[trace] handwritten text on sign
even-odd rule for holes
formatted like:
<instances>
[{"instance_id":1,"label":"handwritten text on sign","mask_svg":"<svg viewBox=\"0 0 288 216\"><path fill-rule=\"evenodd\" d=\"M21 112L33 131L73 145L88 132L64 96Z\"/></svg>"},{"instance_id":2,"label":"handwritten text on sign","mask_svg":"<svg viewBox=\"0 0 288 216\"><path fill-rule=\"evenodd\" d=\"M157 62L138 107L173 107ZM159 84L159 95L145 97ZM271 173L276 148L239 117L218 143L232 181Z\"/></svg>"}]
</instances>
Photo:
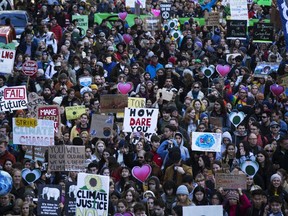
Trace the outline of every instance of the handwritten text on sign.
<instances>
[{"instance_id":1,"label":"handwritten text on sign","mask_svg":"<svg viewBox=\"0 0 288 216\"><path fill-rule=\"evenodd\" d=\"M60 107L56 105L47 105L43 106L37 107L37 115L38 119L42 119L53 120L54 122L54 127L55 133L60 133L59 127L60 125Z\"/></svg>"},{"instance_id":2,"label":"handwritten text on sign","mask_svg":"<svg viewBox=\"0 0 288 216\"><path fill-rule=\"evenodd\" d=\"M26 109L27 109L27 103L28 103L27 99L26 86L17 86L13 87L5 87L0 89L0 110L3 111L7 111L12 112L13 110Z\"/></svg>"},{"instance_id":3,"label":"handwritten text on sign","mask_svg":"<svg viewBox=\"0 0 288 216\"><path fill-rule=\"evenodd\" d=\"M16 118L13 118L13 143L16 144L28 145L39 146L49 146L54 145L54 121L50 120L44 120L38 119L37 122L37 126L33 128L34 127L18 127L16 124Z\"/></svg>"},{"instance_id":4,"label":"handwritten text on sign","mask_svg":"<svg viewBox=\"0 0 288 216\"><path fill-rule=\"evenodd\" d=\"M123 124L125 133L126 132L138 132L151 133L155 133L155 130L157 126L158 113L159 111L158 109L142 108L125 108L125 112L124 116L125 116L124 120L124 124Z\"/></svg>"},{"instance_id":5,"label":"handwritten text on sign","mask_svg":"<svg viewBox=\"0 0 288 216\"><path fill-rule=\"evenodd\" d=\"M0 49L0 72L3 73L12 73L14 63L15 55L16 51L14 50Z\"/></svg>"}]
</instances>

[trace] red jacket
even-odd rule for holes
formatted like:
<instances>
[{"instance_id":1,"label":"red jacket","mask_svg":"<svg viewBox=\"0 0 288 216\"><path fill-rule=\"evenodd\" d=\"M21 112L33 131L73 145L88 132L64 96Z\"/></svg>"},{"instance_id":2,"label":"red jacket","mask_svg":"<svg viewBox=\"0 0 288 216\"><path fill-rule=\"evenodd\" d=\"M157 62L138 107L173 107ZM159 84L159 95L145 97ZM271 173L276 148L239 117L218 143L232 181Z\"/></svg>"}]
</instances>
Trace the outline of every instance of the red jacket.
<instances>
[{"instance_id":1,"label":"red jacket","mask_svg":"<svg viewBox=\"0 0 288 216\"><path fill-rule=\"evenodd\" d=\"M3 168L4 166L4 164L7 159L11 160L13 165L15 162L16 164L16 161L15 156L6 150L4 154L1 156L0 157L0 164Z\"/></svg>"},{"instance_id":2,"label":"red jacket","mask_svg":"<svg viewBox=\"0 0 288 216\"><path fill-rule=\"evenodd\" d=\"M252 206L251 203L245 194L244 193L241 197L240 195L240 214L238 215L247 215L247 210ZM236 216L237 206L238 205L231 205L233 206L229 206L229 210L228 215L231 216Z\"/></svg>"},{"instance_id":3,"label":"red jacket","mask_svg":"<svg viewBox=\"0 0 288 216\"><path fill-rule=\"evenodd\" d=\"M56 26L52 26L50 31L54 33L55 34L55 38L59 44L59 42L60 42L62 38L62 34L63 34L61 26L58 24L54 25Z\"/></svg>"}]
</instances>

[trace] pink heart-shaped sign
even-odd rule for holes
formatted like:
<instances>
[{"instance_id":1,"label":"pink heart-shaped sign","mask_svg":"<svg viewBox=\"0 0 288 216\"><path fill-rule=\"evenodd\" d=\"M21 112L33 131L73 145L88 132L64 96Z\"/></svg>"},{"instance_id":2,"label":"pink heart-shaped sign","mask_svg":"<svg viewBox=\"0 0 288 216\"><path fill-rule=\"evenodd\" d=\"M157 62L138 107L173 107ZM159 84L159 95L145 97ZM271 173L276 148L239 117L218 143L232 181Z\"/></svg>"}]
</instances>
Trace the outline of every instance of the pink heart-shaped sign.
<instances>
[{"instance_id":1,"label":"pink heart-shaped sign","mask_svg":"<svg viewBox=\"0 0 288 216\"><path fill-rule=\"evenodd\" d=\"M129 34L125 34L123 35L123 39L125 43L125 44L129 44L132 40L134 38Z\"/></svg>"},{"instance_id":2,"label":"pink heart-shaped sign","mask_svg":"<svg viewBox=\"0 0 288 216\"><path fill-rule=\"evenodd\" d=\"M218 64L216 67L216 71L223 77L224 77L230 72L231 68L229 65L222 65Z\"/></svg>"},{"instance_id":3,"label":"pink heart-shaped sign","mask_svg":"<svg viewBox=\"0 0 288 216\"><path fill-rule=\"evenodd\" d=\"M124 95L128 94L133 88L133 83L131 82L124 83L122 82L117 84L117 88L120 93Z\"/></svg>"},{"instance_id":4,"label":"pink heart-shaped sign","mask_svg":"<svg viewBox=\"0 0 288 216\"><path fill-rule=\"evenodd\" d=\"M278 97L280 95L284 92L285 88L284 90L284 87L277 84L274 84L270 86L270 89L273 94Z\"/></svg>"},{"instance_id":5,"label":"pink heart-shaped sign","mask_svg":"<svg viewBox=\"0 0 288 216\"><path fill-rule=\"evenodd\" d=\"M126 13L128 12L122 12L118 14L119 19L122 19L120 20L125 21L126 18L128 14Z\"/></svg>"},{"instance_id":6,"label":"pink heart-shaped sign","mask_svg":"<svg viewBox=\"0 0 288 216\"><path fill-rule=\"evenodd\" d=\"M147 164L146 164L141 167L137 166L133 167L132 172L133 177L134 177L138 180L143 183L144 182L145 182L150 175L152 170L151 166Z\"/></svg>"},{"instance_id":7,"label":"pink heart-shaped sign","mask_svg":"<svg viewBox=\"0 0 288 216\"><path fill-rule=\"evenodd\" d=\"M158 17L159 16L161 11L158 9L151 9L151 13L156 17Z\"/></svg>"}]
</instances>

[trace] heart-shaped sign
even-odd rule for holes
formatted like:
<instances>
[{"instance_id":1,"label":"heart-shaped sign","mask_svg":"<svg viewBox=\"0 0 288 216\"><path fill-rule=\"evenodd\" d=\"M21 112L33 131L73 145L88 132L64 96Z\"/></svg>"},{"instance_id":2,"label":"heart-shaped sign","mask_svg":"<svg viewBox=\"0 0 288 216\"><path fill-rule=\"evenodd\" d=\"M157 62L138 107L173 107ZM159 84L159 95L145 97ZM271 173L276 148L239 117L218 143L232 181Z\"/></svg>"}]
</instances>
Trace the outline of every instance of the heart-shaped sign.
<instances>
[{"instance_id":1,"label":"heart-shaped sign","mask_svg":"<svg viewBox=\"0 0 288 216\"><path fill-rule=\"evenodd\" d=\"M22 177L28 184L32 184L33 183L41 177L41 171L38 169L31 170L27 168L26 168L22 170Z\"/></svg>"},{"instance_id":2,"label":"heart-shaped sign","mask_svg":"<svg viewBox=\"0 0 288 216\"><path fill-rule=\"evenodd\" d=\"M277 84L274 84L270 86L270 90L274 95L278 97L280 95L285 91L285 88L284 87Z\"/></svg>"},{"instance_id":3,"label":"heart-shaped sign","mask_svg":"<svg viewBox=\"0 0 288 216\"><path fill-rule=\"evenodd\" d=\"M129 34L124 34L123 37L123 39L126 45L130 43L133 39L133 37Z\"/></svg>"},{"instance_id":4,"label":"heart-shaped sign","mask_svg":"<svg viewBox=\"0 0 288 216\"><path fill-rule=\"evenodd\" d=\"M122 12L118 14L119 19L122 19L120 20L125 21L126 18L128 14L126 13L128 12Z\"/></svg>"},{"instance_id":5,"label":"heart-shaped sign","mask_svg":"<svg viewBox=\"0 0 288 216\"><path fill-rule=\"evenodd\" d=\"M231 68L229 65L224 65L218 64L216 67L216 71L223 77L224 77L230 72Z\"/></svg>"},{"instance_id":6,"label":"heart-shaped sign","mask_svg":"<svg viewBox=\"0 0 288 216\"><path fill-rule=\"evenodd\" d=\"M251 177L255 177L254 176L257 172L259 169L259 164L255 161L247 160L240 165L241 170L249 176Z\"/></svg>"},{"instance_id":7,"label":"heart-shaped sign","mask_svg":"<svg viewBox=\"0 0 288 216\"><path fill-rule=\"evenodd\" d=\"M229 115L229 119L234 126L237 127L240 123L241 125L241 123L244 119L245 118L245 114L242 112L231 112Z\"/></svg>"},{"instance_id":8,"label":"heart-shaped sign","mask_svg":"<svg viewBox=\"0 0 288 216\"><path fill-rule=\"evenodd\" d=\"M204 75L208 78L210 78L213 74L215 71L215 67L211 65L212 66L207 67L205 66L201 68L202 73L204 73Z\"/></svg>"},{"instance_id":9,"label":"heart-shaped sign","mask_svg":"<svg viewBox=\"0 0 288 216\"><path fill-rule=\"evenodd\" d=\"M151 166L147 164L146 164L141 167L137 166L133 167L132 172L133 177L134 177L138 180L143 183L144 182L145 182L150 175L152 170Z\"/></svg>"},{"instance_id":10,"label":"heart-shaped sign","mask_svg":"<svg viewBox=\"0 0 288 216\"><path fill-rule=\"evenodd\" d=\"M128 94L133 88L133 83L131 82L124 83L122 82L117 84L117 88L120 93L124 95Z\"/></svg>"},{"instance_id":11,"label":"heart-shaped sign","mask_svg":"<svg viewBox=\"0 0 288 216\"><path fill-rule=\"evenodd\" d=\"M159 16L161 11L158 9L151 9L151 13L156 17L158 17Z\"/></svg>"}]
</instances>

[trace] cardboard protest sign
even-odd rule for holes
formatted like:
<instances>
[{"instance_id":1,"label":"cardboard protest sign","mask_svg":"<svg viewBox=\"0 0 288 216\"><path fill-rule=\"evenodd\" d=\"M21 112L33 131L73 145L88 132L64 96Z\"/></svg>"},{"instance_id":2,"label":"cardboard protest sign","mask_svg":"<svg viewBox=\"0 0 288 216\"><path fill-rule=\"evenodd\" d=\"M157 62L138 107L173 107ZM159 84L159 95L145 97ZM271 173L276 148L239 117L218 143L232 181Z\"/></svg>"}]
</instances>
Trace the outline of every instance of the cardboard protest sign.
<instances>
[{"instance_id":1,"label":"cardboard protest sign","mask_svg":"<svg viewBox=\"0 0 288 216\"><path fill-rule=\"evenodd\" d=\"M37 211L37 215L46 216L57 215L61 215L61 208L59 208L59 205L61 201L61 186L59 185L52 185L40 184L38 187L38 198Z\"/></svg>"},{"instance_id":2,"label":"cardboard protest sign","mask_svg":"<svg viewBox=\"0 0 288 216\"><path fill-rule=\"evenodd\" d=\"M0 48L0 72L3 73L11 74L13 70L14 63L16 52L15 50L8 49L4 49Z\"/></svg>"},{"instance_id":3,"label":"cardboard protest sign","mask_svg":"<svg viewBox=\"0 0 288 216\"><path fill-rule=\"evenodd\" d=\"M25 153L25 158L31 159L40 161L43 162L45 161L45 153L47 149L47 147L41 146L34 146L34 155L34 159L33 158L33 152L32 148L33 148L32 146L27 146L27 149Z\"/></svg>"},{"instance_id":4,"label":"cardboard protest sign","mask_svg":"<svg viewBox=\"0 0 288 216\"><path fill-rule=\"evenodd\" d=\"M227 39L246 39L247 25L247 20L227 20Z\"/></svg>"},{"instance_id":5,"label":"cardboard protest sign","mask_svg":"<svg viewBox=\"0 0 288 216\"><path fill-rule=\"evenodd\" d=\"M157 122L159 110L158 109L144 108L125 108L123 128L124 133L125 132L138 132L151 133L155 133L157 125Z\"/></svg>"},{"instance_id":6,"label":"cardboard protest sign","mask_svg":"<svg viewBox=\"0 0 288 216\"><path fill-rule=\"evenodd\" d=\"M231 19L234 20L245 20L247 25L248 15L247 0L230 0L230 7Z\"/></svg>"},{"instance_id":7,"label":"cardboard protest sign","mask_svg":"<svg viewBox=\"0 0 288 216\"><path fill-rule=\"evenodd\" d=\"M27 109L28 100L27 99L27 95L26 86L16 86L12 87L4 87L0 89L0 110L3 111L7 111L11 112L15 110L26 109Z\"/></svg>"},{"instance_id":8,"label":"cardboard protest sign","mask_svg":"<svg viewBox=\"0 0 288 216\"><path fill-rule=\"evenodd\" d=\"M183 216L190 216L191 214L191 212L193 212L193 216L216 216L223 215L223 206L221 205L212 205L208 206L204 206L206 207L200 206L184 206L183 209Z\"/></svg>"},{"instance_id":9,"label":"cardboard protest sign","mask_svg":"<svg viewBox=\"0 0 288 216\"><path fill-rule=\"evenodd\" d=\"M208 16L206 21L206 25L209 26L218 26L219 24L220 15L219 12L212 12L208 13Z\"/></svg>"},{"instance_id":10,"label":"cardboard protest sign","mask_svg":"<svg viewBox=\"0 0 288 216\"><path fill-rule=\"evenodd\" d=\"M38 94L34 92L30 92L28 95L28 109L31 116L32 117L36 117L37 115L37 107L41 105L45 104L44 98L43 97L38 95Z\"/></svg>"},{"instance_id":11,"label":"cardboard protest sign","mask_svg":"<svg viewBox=\"0 0 288 216\"><path fill-rule=\"evenodd\" d=\"M109 190L109 177L107 176L96 175L84 173L79 173L77 179L77 185L78 191L77 189L76 208L76 215L108 215Z\"/></svg>"},{"instance_id":12,"label":"cardboard protest sign","mask_svg":"<svg viewBox=\"0 0 288 216\"><path fill-rule=\"evenodd\" d=\"M210 124L215 127L222 129L223 125L223 118L221 117L210 117Z\"/></svg>"},{"instance_id":13,"label":"cardboard protest sign","mask_svg":"<svg viewBox=\"0 0 288 216\"><path fill-rule=\"evenodd\" d=\"M166 3L162 2L161 4L160 2L160 6L161 16L162 20L166 20L170 19L171 13L170 15L172 4L170 3Z\"/></svg>"},{"instance_id":14,"label":"cardboard protest sign","mask_svg":"<svg viewBox=\"0 0 288 216\"><path fill-rule=\"evenodd\" d=\"M144 31L156 31L161 29L161 19L158 17L148 17L144 18L144 23L143 21L144 27L143 25Z\"/></svg>"},{"instance_id":15,"label":"cardboard protest sign","mask_svg":"<svg viewBox=\"0 0 288 216\"><path fill-rule=\"evenodd\" d=\"M276 71L276 73L279 67L279 63L275 62L258 62L256 68L255 67L253 76L256 77L266 77L271 73Z\"/></svg>"},{"instance_id":16,"label":"cardboard protest sign","mask_svg":"<svg viewBox=\"0 0 288 216\"><path fill-rule=\"evenodd\" d=\"M244 190L248 189L247 188L246 181L246 175L244 174L223 173L216 173L215 176L215 180L216 180L215 184L215 188L218 188L222 187L224 189L236 189L240 188Z\"/></svg>"},{"instance_id":17,"label":"cardboard protest sign","mask_svg":"<svg viewBox=\"0 0 288 216\"><path fill-rule=\"evenodd\" d=\"M68 216L75 216L76 208L76 203L77 191L77 187L76 183L72 182L66 182L65 185L65 202L64 207L65 215Z\"/></svg>"},{"instance_id":18,"label":"cardboard protest sign","mask_svg":"<svg viewBox=\"0 0 288 216\"><path fill-rule=\"evenodd\" d=\"M273 31L274 29L273 24L269 23L255 23L253 27L253 42L264 43L272 43L273 41Z\"/></svg>"},{"instance_id":19,"label":"cardboard protest sign","mask_svg":"<svg viewBox=\"0 0 288 216\"><path fill-rule=\"evenodd\" d=\"M157 99L160 99L161 96L163 100L167 101L171 101L173 97L173 93L172 91L168 91L164 88L162 89L158 89L156 96Z\"/></svg>"},{"instance_id":20,"label":"cardboard protest sign","mask_svg":"<svg viewBox=\"0 0 288 216\"><path fill-rule=\"evenodd\" d=\"M52 171L84 171L85 169L84 163L85 161L85 146L74 146L62 145L58 145L56 146L50 146L48 150L48 159L49 169Z\"/></svg>"},{"instance_id":21,"label":"cardboard protest sign","mask_svg":"<svg viewBox=\"0 0 288 216\"><path fill-rule=\"evenodd\" d=\"M39 146L50 146L54 145L54 121L50 120L45 120L41 119L37 120L37 126L33 127L23 126L19 126L18 122L16 125L17 118L13 118L13 143L16 144L26 145Z\"/></svg>"},{"instance_id":22,"label":"cardboard protest sign","mask_svg":"<svg viewBox=\"0 0 288 216\"><path fill-rule=\"evenodd\" d=\"M125 108L128 104L128 96L126 95L116 94L118 95L112 94L108 94L104 95L101 95L100 98L100 107L101 113L112 113L123 112Z\"/></svg>"},{"instance_id":23,"label":"cardboard protest sign","mask_svg":"<svg viewBox=\"0 0 288 216\"><path fill-rule=\"evenodd\" d=\"M75 106L65 107L66 119L68 120L72 120L77 119L84 113L86 113L86 109L84 105L80 105L82 106Z\"/></svg>"},{"instance_id":24,"label":"cardboard protest sign","mask_svg":"<svg viewBox=\"0 0 288 216\"><path fill-rule=\"evenodd\" d=\"M90 128L90 133L91 137L105 138L109 138L111 135L113 130L114 116L108 116L96 114L93 114Z\"/></svg>"},{"instance_id":25,"label":"cardboard protest sign","mask_svg":"<svg viewBox=\"0 0 288 216\"><path fill-rule=\"evenodd\" d=\"M217 133L199 132L192 132L192 151L203 151L216 152L220 152L221 150L222 133Z\"/></svg>"},{"instance_id":26,"label":"cardboard protest sign","mask_svg":"<svg viewBox=\"0 0 288 216\"><path fill-rule=\"evenodd\" d=\"M126 107L133 108L141 108L145 107L146 103L146 98L140 98L132 97L128 97L128 106ZM116 117L119 118L123 118L124 116L124 112L120 112L122 113L117 113Z\"/></svg>"},{"instance_id":27,"label":"cardboard protest sign","mask_svg":"<svg viewBox=\"0 0 288 216\"><path fill-rule=\"evenodd\" d=\"M42 119L53 120L54 122L54 130L56 134L60 135L61 116L60 115L60 107L57 105L45 105L43 106L38 106L37 109L37 117L38 119Z\"/></svg>"},{"instance_id":28,"label":"cardboard protest sign","mask_svg":"<svg viewBox=\"0 0 288 216\"><path fill-rule=\"evenodd\" d=\"M72 15L72 20L73 20L77 19L78 21L77 27L81 29L81 31L80 35L85 35L88 28L88 15Z\"/></svg>"}]
</instances>

